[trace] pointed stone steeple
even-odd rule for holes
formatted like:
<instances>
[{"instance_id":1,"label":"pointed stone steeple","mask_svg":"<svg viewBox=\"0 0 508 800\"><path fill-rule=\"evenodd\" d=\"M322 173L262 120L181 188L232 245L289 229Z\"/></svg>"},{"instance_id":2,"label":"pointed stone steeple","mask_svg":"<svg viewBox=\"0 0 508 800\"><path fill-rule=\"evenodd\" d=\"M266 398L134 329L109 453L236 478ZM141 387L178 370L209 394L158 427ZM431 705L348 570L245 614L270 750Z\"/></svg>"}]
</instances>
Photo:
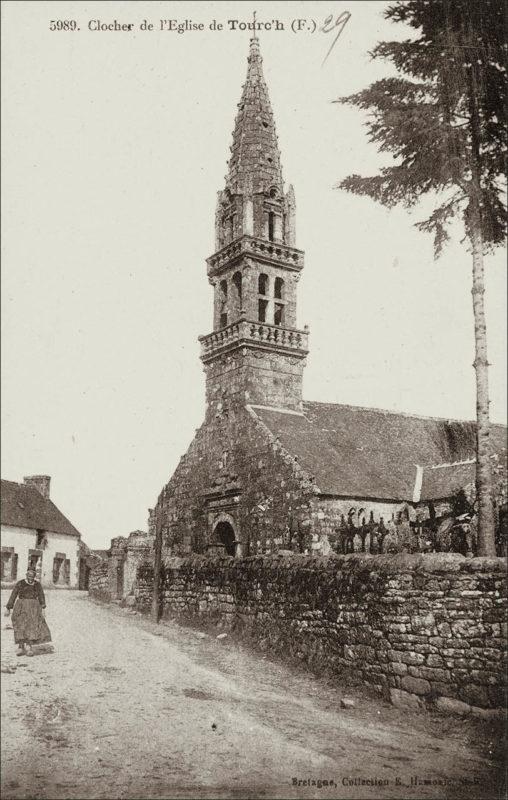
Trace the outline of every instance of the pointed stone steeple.
<instances>
[{"instance_id":1,"label":"pointed stone steeple","mask_svg":"<svg viewBox=\"0 0 508 800\"><path fill-rule=\"evenodd\" d=\"M232 193L250 194L267 191L274 186L282 193L283 181L274 119L267 88L263 75L262 62L258 38L254 36L250 41L247 76L243 89L235 124L228 175L226 179L226 187Z\"/></svg>"},{"instance_id":2,"label":"pointed stone steeple","mask_svg":"<svg viewBox=\"0 0 508 800\"><path fill-rule=\"evenodd\" d=\"M285 196L280 153L276 134L274 118L262 69L262 61L258 38L254 35L250 41L247 75L236 117L227 176L224 190L219 192L216 210L216 250L220 249L241 236L253 236L294 246L295 239L294 224L294 195L292 190Z\"/></svg>"},{"instance_id":3,"label":"pointed stone steeple","mask_svg":"<svg viewBox=\"0 0 508 800\"><path fill-rule=\"evenodd\" d=\"M295 247L295 198L292 185L285 194L274 119L264 78L258 38L254 35L250 42L247 74L236 119L225 187L218 195L215 219L216 241L215 253L207 260L207 275L214 288L214 316L212 333L201 337L201 357L206 371L207 419L250 403L275 406L294 410L302 408L302 378L308 347L308 329L297 329L297 283L304 265L304 253Z\"/></svg>"}]
</instances>

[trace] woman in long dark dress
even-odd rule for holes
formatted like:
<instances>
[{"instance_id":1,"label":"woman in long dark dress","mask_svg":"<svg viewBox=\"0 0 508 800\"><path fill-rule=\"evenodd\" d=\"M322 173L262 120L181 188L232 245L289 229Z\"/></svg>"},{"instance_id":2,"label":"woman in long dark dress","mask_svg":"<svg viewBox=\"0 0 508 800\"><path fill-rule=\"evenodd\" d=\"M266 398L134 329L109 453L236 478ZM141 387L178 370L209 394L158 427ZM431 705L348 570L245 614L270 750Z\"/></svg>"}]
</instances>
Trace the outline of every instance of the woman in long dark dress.
<instances>
[{"instance_id":1,"label":"woman in long dark dress","mask_svg":"<svg viewBox=\"0 0 508 800\"><path fill-rule=\"evenodd\" d=\"M7 603L5 616L8 616L13 608L12 619L15 641L18 646L17 655L24 655L33 656L32 645L51 641L51 634L45 620L43 611L46 607L44 593L40 583L35 580L35 569L29 568L26 574L26 580L19 581L15 586Z\"/></svg>"}]
</instances>

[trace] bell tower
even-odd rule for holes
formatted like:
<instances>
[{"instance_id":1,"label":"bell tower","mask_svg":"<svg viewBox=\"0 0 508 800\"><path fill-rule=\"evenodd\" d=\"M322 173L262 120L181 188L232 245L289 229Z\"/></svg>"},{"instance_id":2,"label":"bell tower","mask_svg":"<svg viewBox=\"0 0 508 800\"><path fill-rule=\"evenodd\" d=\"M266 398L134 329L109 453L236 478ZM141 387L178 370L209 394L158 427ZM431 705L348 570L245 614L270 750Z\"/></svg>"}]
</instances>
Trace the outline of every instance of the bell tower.
<instances>
[{"instance_id":1,"label":"bell tower","mask_svg":"<svg viewBox=\"0 0 508 800\"><path fill-rule=\"evenodd\" d=\"M304 262L304 253L295 247L295 199L292 185L285 194L274 120L263 72L258 38L254 35L250 42L247 75L236 117L225 188L218 193L215 221L216 252L207 261L207 274L214 291L214 313L213 332L200 338L207 388L207 415L219 413L229 405L250 403L299 410L302 403L302 375L308 348L308 329L300 330L296 327L296 288Z\"/></svg>"}]
</instances>

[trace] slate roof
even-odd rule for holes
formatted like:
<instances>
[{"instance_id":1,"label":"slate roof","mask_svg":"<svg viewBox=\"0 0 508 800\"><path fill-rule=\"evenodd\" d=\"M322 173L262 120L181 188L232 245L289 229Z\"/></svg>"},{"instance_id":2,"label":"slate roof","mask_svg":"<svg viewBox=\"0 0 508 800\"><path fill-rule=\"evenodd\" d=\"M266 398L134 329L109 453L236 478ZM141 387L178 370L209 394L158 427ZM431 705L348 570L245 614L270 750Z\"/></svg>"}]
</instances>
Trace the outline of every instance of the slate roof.
<instances>
[{"instance_id":1,"label":"slate roof","mask_svg":"<svg viewBox=\"0 0 508 800\"><path fill-rule=\"evenodd\" d=\"M475 482L476 465L474 460L454 464L448 464L438 465L424 469L421 490L421 500L433 500L446 498L451 496L461 489Z\"/></svg>"},{"instance_id":2,"label":"slate roof","mask_svg":"<svg viewBox=\"0 0 508 800\"><path fill-rule=\"evenodd\" d=\"M468 460L475 457L475 422L421 417L380 410L346 405L311 402L304 402L303 414L290 413L279 410L254 406L253 411L290 454L296 457L301 467L313 477L319 492L336 496L369 498L380 500L413 501L416 475L416 465L427 466ZM506 454L506 427L493 424L491 431L491 442L495 452ZM432 492L437 491L438 474L426 475L424 469L425 488ZM448 487L455 484L458 473L447 472Z\"/></svg>"},{"instance_id":3,"label":"slate roof","mask_svg":"<svg viewBox=\"0 0 508 800\"><path fill-rule=\"evenodd\" d=\"M60 511L52 501L44 498L34 487L5 480L1 480L1 524L47 531L76 537L80 537L80 533Z\"/></svg>"}]
</instances>

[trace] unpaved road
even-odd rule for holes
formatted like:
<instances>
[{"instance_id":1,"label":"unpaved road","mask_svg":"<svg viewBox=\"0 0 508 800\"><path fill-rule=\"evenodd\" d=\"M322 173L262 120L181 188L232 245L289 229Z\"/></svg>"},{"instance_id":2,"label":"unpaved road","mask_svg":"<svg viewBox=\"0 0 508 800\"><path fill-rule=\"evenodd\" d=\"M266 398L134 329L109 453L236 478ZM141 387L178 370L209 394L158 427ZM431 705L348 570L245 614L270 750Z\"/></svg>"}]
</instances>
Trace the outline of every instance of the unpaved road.
<instances>
[{"instance_id":1,"label":"unpaved road","mask_svg":"<svg viewBox=\"0 0 508 800\"><path fill-rule=\"evenodd\" d=\"M503 798L500 769L495 762L495 725L430 715L408 716L361 690L347 690L270 660L232 641L231 637L216 639L217 630L200 638L197 632L172 623L157 626L149 620L114 606L102 606L89 601L85 593L48 591L47 619L53 633L54 653L42 652L33 658L15 656L11 630L2 630L2 798L63 798L287 798ZM355 699L355 709L341 709L340 701L345 696ZM411 786L411 777L434 784ZM318 788L317 781L328 781L331 785ZM311 783L294 785L293 779Z\"/></svg>"}]
</instances>

